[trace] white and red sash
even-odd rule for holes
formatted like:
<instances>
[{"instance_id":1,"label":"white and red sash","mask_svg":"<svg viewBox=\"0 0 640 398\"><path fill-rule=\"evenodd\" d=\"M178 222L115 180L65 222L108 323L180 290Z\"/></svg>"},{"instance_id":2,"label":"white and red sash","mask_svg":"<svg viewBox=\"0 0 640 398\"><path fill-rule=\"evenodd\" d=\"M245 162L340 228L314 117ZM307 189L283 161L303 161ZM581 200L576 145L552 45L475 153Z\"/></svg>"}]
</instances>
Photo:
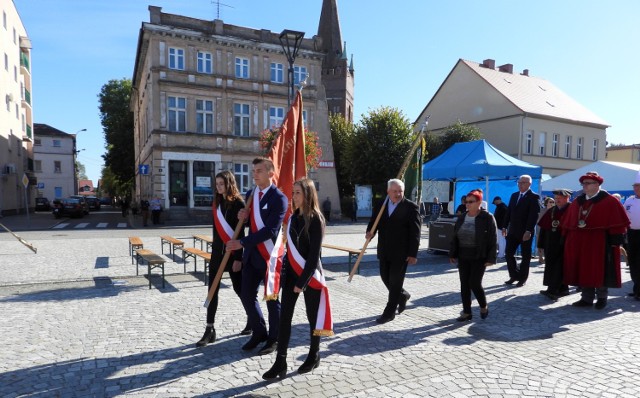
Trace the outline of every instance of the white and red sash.
<instances>
[{"instance_id":1,"label":"white and red sash","mask_svg":"<svg viewBox=\"0 0 640 398\"><path fill-rule=\"evenodd\" d=\"M280 280L282 264L282 259L284 252L284 247L282 243L282 228L280 228L274 244L271 239L261 242L257 245L257 249L267 265L265 280L265 290L264 299L268 301L273 300L277 300L280 287ZM251 210L252 214L250 218L251 222L250 229L253 234L264 227L264 223L261 217L259 193L260 191L257 186L252 193L253 197Z\"/></svg>"},{"instance_id":2,"label":"white and red sash","mask_svg":"<svg viewBox=\"0 0 640 398\"><path fill-rule=\"evenodd\" d=\"M213 214L214 223L216 230L222 241L224 245L225 244L232 239L234 232L233 228L229 224L225 218L221 210L221 204L219 204L217 208L218 209L214 209Z\"/></svg>"},{"instance_id":3,"label":"white and red sash","mask_svg":"<svg viewBox=\"0 0 640 398\"><path fill-rule=\"evenodd\" d=\"M308 286L316 290L320 290L320 298L317 318L313 333L316 336L333 336L333 323L328 289L323 272L321 261L318 258L318 264L308 284ZM287 228L287 257L292 268L299 277L302 274L306 261L298 251L292 240L290 233L291 221Z\"/></svg>"}]
</instances>

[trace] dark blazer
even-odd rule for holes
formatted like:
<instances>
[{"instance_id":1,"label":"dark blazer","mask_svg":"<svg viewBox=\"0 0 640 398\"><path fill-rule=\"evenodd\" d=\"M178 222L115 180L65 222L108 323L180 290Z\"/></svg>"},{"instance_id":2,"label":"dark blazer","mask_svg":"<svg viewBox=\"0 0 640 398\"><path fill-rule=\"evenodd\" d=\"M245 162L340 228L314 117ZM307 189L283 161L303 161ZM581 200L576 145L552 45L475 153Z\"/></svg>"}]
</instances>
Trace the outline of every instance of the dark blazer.
<instances>
[{"instance_id":1,"label":"dark blazer","mask_svg":"<svg viewBox=\"0 0 640 398\"><path fill-rule=\"evenodd\" d=\"M506 217L506 213L508 212L508 208L506 204L502 202L497 205L494 213L494 217L496 222L497 228L501 230L504 227L506 227L505 221Z\"/></svg>"},{"instance_id":2,"label":"dark blazer","mask_svg":"<svg viewBox=\"0 0 640 398\"><path fill-rule=\"evenodd\" d=\"M391 216L388 215L388 205L384 210L377 227L378 238L377 253L378 259L383 259L391 261L405 261L407 257L417 257L420 240L421 226L421 220L418 207L415 203L403 198L398 204ZM383 202L376 206L366 230L370 231L383 203Z\"/></svg>"},{"instance_id":3,"label":"dark blazer","mask_svg":"<svg viewBox=\"0 0 640 398\"><path fill-rule=\"evenodd\" d=\"M238 198L239 199L229 202L223 199L221 206L222 206L221 210L224 217L228 224L235 230L238 220L238 213L245 205L242 199ZM216 229L215 225L213 225L213 231L212 235L213 239L212 248L212 263L218 266L224 256L225 252L224 245ZM227 264L226 268L230 268L234 260L235 261L242 261L243 249L239 249L234 251ZM244 228L241 230L237 239L242 239L244 236ZM214 208L213 211L218 210Z\"/></svg>"},{"instance_id":4,"label":"dark blazer","mask_svg":"<svg viewBox=\"0 0 640 398\"><path fill-rule=\"evenodd\" d=\"M484 263L496 264L497 237L496 230L496 221L492 215L485 210L481 210L475 219L476 259L483 259ZM449 254L450 258L459 258L459 242L457 234L467 215L467 213L457 218L454 228L454 234L452 238Z\"/></svg>"},{"instance_id":5,"label":"dark blazer","mask_svg":"<svg viewBox=\"0 0 640 398\"><path fill-rule=\"evenodd\" d=\"M243 264L252 264L256 267L263 268L266 264L258 252L257 245L269 239L275 242L281 227L288 204L288 199L273 183L268 191L264 194L260 202L260 212L264 227L253 233L249 230L249 234L240 240L244 249L243 260ZM254 193L250 190L247 194L247 200Z\"/></svg>"},{"instance_id":6,"label":"dark blazer","mask_svg":"<svg viewBox=\"0 0 640 398\"><path fill-rule=\"evenodd\" d=\"M519 239L521 239L525 232L530 231L532 238L535 233L535 228L540 210L540 196L530 190L528 190L520 201L518 201L520 193L519 191L512 194L509 201L508 210L504 219L504 228L508 229L508 236L512 235Z\"/></svg>"},{"instance_id":7,"label":"dark blazer","mask_svg":"<svg viewBox=\"0 0 640 398\"><path fill-rule=\"evenodd\" d=\"M297 211L290 217L290 233L292 240L288 245L294 245L300 254L305 260L305 266L300 276L298 276L295 284L298 288L303 289L307 286L316 269L317 269L321 254L321 247L324 233L322 223L319 217L311 217L308 234L304 232L305 222L304 218ZM288 257L285 255L284 263L286 271L296 275L288 261Z\"/></svg>"}]
</instances>

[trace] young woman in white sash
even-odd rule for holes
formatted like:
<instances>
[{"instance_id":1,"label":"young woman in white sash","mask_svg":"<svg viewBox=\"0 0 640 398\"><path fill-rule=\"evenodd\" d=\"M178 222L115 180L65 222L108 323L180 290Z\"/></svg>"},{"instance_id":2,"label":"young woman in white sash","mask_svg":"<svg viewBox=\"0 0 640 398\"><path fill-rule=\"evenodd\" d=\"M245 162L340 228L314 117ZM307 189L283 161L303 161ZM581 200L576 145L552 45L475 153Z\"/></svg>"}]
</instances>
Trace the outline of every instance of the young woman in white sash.
<instances>
[{"instance_id":1,"label":"young woman in white sash","mask_svg":"<svg viewBox=\"0 0 640 398\"><path fill-rule=\"evenodd\" d=\"M310 348L307 358L297 371L301 374L309 372L318 367L320 360L319 350L320 336L333 336L333 328L328 291L320 259L320 254L325 225L325 220L319 207L316 189L313 181L307 178L303 178L294 183L292 199L294 210L288 225L287 236L287 253L284 257L282 277L282 300L276 362L262 377L266 380L285 377L287 369L286 357L291 333L292 321L296 302L301 292L303 292L310 329Z\"/></svg>"},{"instance_id":2,"label":"young woman in white sash","mask_svg":"<svg viewBox=\"0 0 640 398\"><path fill-rule=\"evenodd\" d=\"M214 223L213 228L213 239L211 260L209 264L209 282L207 286L211 285L225 253L225 244L233 235L238 220L237 213L244 208L244 202L238 190L234 176L230 171L224 171L217 174L215 179L216 187L216 192L212 206ZM221 285L218 285L212 300L207 309L206 329L202 339L195 344L198 348L214 342L216 338L216 334L214 326L215 318L218 305L218 292ZM232 254L226 266L226 270L229 274L235 293L240 297L241 290L242 260L242 248ZM247 324L240 334L245 335L251 334L251 329ZM239 238L243 237L245 232L241 231Z\"/></svg>"}]
</instances>

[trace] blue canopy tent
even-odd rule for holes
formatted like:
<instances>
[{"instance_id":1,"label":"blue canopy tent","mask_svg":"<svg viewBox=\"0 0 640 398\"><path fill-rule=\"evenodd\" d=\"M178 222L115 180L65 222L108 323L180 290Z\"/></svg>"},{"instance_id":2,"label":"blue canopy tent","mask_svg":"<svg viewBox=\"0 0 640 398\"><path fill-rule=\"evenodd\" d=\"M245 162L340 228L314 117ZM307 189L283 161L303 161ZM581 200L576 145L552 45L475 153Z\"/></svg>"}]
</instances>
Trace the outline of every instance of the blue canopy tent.
<instances>
[{"instance_id":1,"label":"blue canopy tent","mask_svg":"<svg viewBox=\"0 0 640 398\"><path fill-rule=\"evenodd\" d=\"M510 195L517 190L516 182L519 176L524 174L531 175L533 182L531 189L535 192L539 192L542 167L519 160L500 151L484 140L456 143L439 156L423 165L423 180L431 180L450 181L454 183L454 209L460 204L460 196L467 193L473 189L482 188L484 193L484 198L489 204L489 211L493 212L496 208L491 203L494 196L501 196L504 202L508 203Z\"/></svg>"}]
</instances>

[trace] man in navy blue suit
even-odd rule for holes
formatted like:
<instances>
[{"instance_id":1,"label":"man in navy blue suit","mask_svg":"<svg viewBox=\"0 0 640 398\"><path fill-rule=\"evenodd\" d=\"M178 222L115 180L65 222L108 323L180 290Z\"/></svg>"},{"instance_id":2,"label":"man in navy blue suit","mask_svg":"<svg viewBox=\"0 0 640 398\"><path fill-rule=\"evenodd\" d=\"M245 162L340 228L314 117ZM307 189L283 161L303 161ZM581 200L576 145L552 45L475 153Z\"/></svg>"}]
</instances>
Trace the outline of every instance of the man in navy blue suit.
<instances>
[{"instance_id":1,"label":"man in navy blue suit","mask_svg":"<svg viewBox=\"0 0 640 398\"><path fill-rule=\"evenodd\" d=\"M516 287L523 287L527 280L529 275L530 262L532 251L532 242L538 217L540 210L540 197L530 189L532 182L532 178L528 175L522 175L518 180L518 191L512 194L510 198L506 215L503 224L502 233L506 238L505 256L509 275L509 279L504 284L511 285L517 281ZM520 246L522 258L518 268L515 255L518 246Z\"/></svg>"},{"instance_id":2,"label":"man in navy blue suit","mask_svg":"<svg viewBox=\"0 0 640 398\"><path fill-rule=\"evenodd\" d=\"M278 299L282 254L282 238L281 227L288 204L288 199L272 182L275 170L272 161L267 158L261 157L253 160L253 178L257 188L247 193L247 199L253 195L250 211L241 210L238 215L240 221L249 221L249 233L243 238L239 240L231 240L226 244L227 250L236 250L244 247L243 258L241 300L246 311L252 331L252 338L241 348L246 351L252 350L266 340L265 346L259 351L259 356L274 352L277 348L277 341L279 329L280 309L280 303ZM262 281L265 286L265 295L269 318L269 330L267 331L266 324L257 297L258 288Z\"/></svg>"}]
</instances>

